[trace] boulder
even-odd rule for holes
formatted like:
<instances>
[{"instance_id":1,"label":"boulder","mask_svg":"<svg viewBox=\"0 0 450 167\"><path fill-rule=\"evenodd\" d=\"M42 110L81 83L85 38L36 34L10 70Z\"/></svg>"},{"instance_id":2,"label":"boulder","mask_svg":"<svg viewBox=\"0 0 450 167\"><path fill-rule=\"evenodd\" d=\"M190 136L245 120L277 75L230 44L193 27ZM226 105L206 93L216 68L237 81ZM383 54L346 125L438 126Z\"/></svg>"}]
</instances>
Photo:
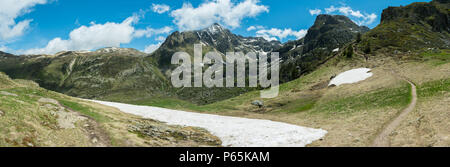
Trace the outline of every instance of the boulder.
<instances>
[{"instance_id":1,"label":"boulder","mask_svg":"<svg viewBox=\"0 0 450 167\"><path fill-rule=\"evenodd\" d=\"M257 107L262 108L264 105L263 101L257 100L256 100L251 103L251 104L255 106L259 106Z\"/></svg>"}]
</instances>

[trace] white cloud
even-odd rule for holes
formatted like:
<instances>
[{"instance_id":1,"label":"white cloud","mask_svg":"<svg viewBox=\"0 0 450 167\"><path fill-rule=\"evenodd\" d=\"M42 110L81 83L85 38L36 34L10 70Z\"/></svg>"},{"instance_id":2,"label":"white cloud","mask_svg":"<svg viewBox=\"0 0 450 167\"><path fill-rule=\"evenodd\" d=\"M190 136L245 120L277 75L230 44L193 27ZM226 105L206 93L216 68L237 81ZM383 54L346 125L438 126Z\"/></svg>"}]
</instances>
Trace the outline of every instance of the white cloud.
<instances>
[{"instance_id":1,"label":"white cloud","mask_svg":"<svg viewBox=\"0 0 450 167\"><path fill-rule=\"evenodd\" d=\"M297 39L303 38L307 33L307 30L301 29L303 30L295 31L289 28L283 30L275 28L271 28L273 29L263 29L256 32L256 34L258 37L262 37L269 41L276 40L280 40L280 41L289 36L293 36Z\"/></svg>"},{"instance_id":2,"label":"white cloud","mask_svg":"<svg viewBox=\"0 0 450 167\"><path fill-rule=\"evenodd\" d=\"M145 29L140 29L135 31L134 36L139 38L143 36L147 37L148 38L155 35L164 34L170 33L173 29L170 27L166 26L164 27L159 29L155 29L148 27Z\"/></svg>"},{"instance_id":3,"label":"white cloud","mask_svg":"<svg viewBox=\"0 0 450 167\"><path fill-rule=\"evenodd\" d=\"M162 42L160 42L156 44L153 44L146 46L144 52L147 53L152 53L158 49L162 44Z\"/></svg>"},{"instance_id":4,"label":"white cloud","mask_svg":"<svg viewBox=\"0 0 450 167\"><path fill-rule=\"evenodd\" d=\"M154 39L157 41L165 41L166 39L167 38L163 36L159 36Z\"/></svg>"},{"instance_id":5,"label":"white cloud","mask_svg":"<svg viewBox=\"0 0 450 167\"><path fill-rule=\"evenodd\" d=\"M163 4L152 4L152 10L157 13L161 14L169 11L170 9L171 8L167 5Z\"/></svg>"},{"instance_id":6,"label":"white cloud","mask_svg":"<svg viewBox=\"0 0 450 167\"><path fill-rule=\"evenodd\" d=\"M70 32L69 38L68 40L64 40L60 38L56 38L52 40L48 43L46 47L42 48L31 49L23 52L26 54L52 54L60 51L67 50L90 50L101 47L119 47L123 43L128 43L132 40L135 30L132 24L138 21L138 17L133 16L128 18L121 23L116 23L108 22L104 24L97 24L92 21L90 26L82 26Z\"/></svg>"},{"instance_id":7,"label":"white cloud","mask_svg":"<svg viewBox=\"0 0 450 167\"><path fill-rule=\"evenodd\" d=\"M247 31L251 31L256 30L256 27L255 26L251 26L247 28Z\"/></svg>"},{"instance_id":8,"label":"white cloud","mask_svg":"<svg viewBox=\"0 0 450 167\"><path fill-rule=\"evenodd\" d=\"M359 25L369 25L371 24L376 20L377 16L376 14L372 13L373 14L362 13L361 11L357 10L356 11L351 8L352 7L346 6L337 7L333 6L328 7L330 8L325 8L326 13L330 14L333 13L337 13L335 12L342 14L346 16L350 16L355 23Z\"/></svg>"},{"instance_id":9,"label":"white cloud","mask_svg":"<svg viewBox=\"0 0 450 167\"><path fill-rule=\"evenodd\" d=\"M29 28L29 25L32 20L28 19L23 20L16 23L16 18L25 14L31 12L31 8L39 4L46 4L48 0L1 0L0 3L0 40L6 40L21 36L23 35L25 31Z\"/></svg>"},{"instance_id":10,"label":"white cloud","mask_svg":"<svg viewBox=\"0 0 450 167\"><path fill-rule=\"evenodd\" d=\"M322 10L318 9L313 9L315 10L309 10L309 13L312 15L317 15L321 14Z\"/></svg>"},{"instance_id":11,"label":"white cloud","mask_svg":"<svg viewBox=\"0 0 450 167\"><path fill-rule=\"evenodd\" d=\"M52 54L56 53L60 51L77 50L91 50L103 47L120 47L121 44L126 44L131 42L135 38L144 37L142 36L150 37L157 34L170 32L169 31L170 28L165 27L160 29L154 29L148 28L144 30L142 29L137 30L133 27L139 20L139 15L134 15L129 17L120 23L108 22L104 24L97 24L93 22L88 26L82 26L70 32L69 39L65 40L60 38L56 38L52 40L43 48L37 48L17 52L24 54Z\"/></svg>"},{"instance_id":12,"label":"white cloud","mask_svg":"<svg viewBox=\"0 0 450 167\"><path fill-rule=\"evenodd\" d=\"M262 29L265 27L262 26L251 26L247 28L247 31L250 31Z\"/></svg>"},{"instance_id":13,"label":"white cloud","mask_svg":"<svg viewBox=\"0 0 450 167\"><path fill-rule=\"evenodd\" d=\"M205 28L215 23L221 23L221 24L229 27L234 28L240 27L241 22L244 18L251 17L256 17L258 14L269 11L268 6L260 5L258 0L246 0L242 2L238 3L234 3L229 0L215 0L211 1L207 1L201 4L195 9L190 3L184 3L182 8L175 10L171 12L171 16L174 17L174 22L178 27L181 31L192 30L198 29Z\"/></svg>"},{"instance_id":14,"label":"white cloud","mask_svg":"<svg viewBox=\"0 0 450 167\"><path fill-rule=\"evenodd\" d=\"M7 47L2 45L1 47L0 45L0 51L5 52L9 51L8 50L8 48Z\"/></svg>"}]
</instances>

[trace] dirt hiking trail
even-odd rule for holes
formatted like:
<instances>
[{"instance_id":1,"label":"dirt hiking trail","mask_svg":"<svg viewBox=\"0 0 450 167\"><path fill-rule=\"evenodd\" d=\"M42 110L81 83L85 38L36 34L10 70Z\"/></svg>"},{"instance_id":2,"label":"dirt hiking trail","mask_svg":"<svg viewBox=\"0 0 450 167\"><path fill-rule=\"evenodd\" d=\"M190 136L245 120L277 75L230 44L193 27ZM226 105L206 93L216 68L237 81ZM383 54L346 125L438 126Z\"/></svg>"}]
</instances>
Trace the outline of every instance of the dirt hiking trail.
<instances>
[{"instance_id":1,"label":"dirt hiking trail","mask_svg":"<svg viewBox=\"0 0 450 167\"><path fill-rule=\"evenodd\" d=\"M372 146L375 147L389 147L390 145L390 141L389 137L391 133L395 130L406 117L409 113L413 111L416 105L417 101L417 95L416 88L415 84L410 81L406 80L411 86L412 98L411 102L408 107L403 110L400 114L384 127L384 128L376 137L373 142Z\"/></svg>"}]
</instances>

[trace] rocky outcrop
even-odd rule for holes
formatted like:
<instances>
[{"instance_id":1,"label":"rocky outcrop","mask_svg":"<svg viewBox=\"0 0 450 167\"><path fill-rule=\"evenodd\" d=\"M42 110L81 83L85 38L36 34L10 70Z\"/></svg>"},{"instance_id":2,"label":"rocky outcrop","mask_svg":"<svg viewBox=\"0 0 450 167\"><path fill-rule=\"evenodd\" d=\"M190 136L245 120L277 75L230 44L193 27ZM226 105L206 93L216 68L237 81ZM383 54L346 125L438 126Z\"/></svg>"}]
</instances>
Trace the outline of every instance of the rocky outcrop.
<instances>
[{"instance_id":1,"label":"rocky outcrop","mask_svg":"<svg viewBox=\"0 0 450 167\"><path fill-rule=\"evenodd\" d=\"M406 6L394 7L389 7L383 11L380 24L364 36L362 41L359 45L359 49L370 48L369 50L375 51L380 49L384 52L391 52L395 55L397 55L399 51L404 52L409 52L415 50L421 50L429 48L440 48L445 49L450 47L450 2L443 0L428 2L418 2Z\"/></svg>"},{"instance_id":2,"label":"rocky outcrop","mask_svg":"<svg viewBox=\"0 0 450 167\"><path fill-rule=\"evenodd\" d=\"M185 145L194 146L219 146L223 143L217 137L213 136L207 131L201 128L187 127L167 125L157 121L148 119L140 119L142 120L137 120L128 126L128 130L133 133L136 133L140 137L147 139L147 144L154 146L187 146Z\"/></svg>"},{"instance_id":3,"label":"rocky outcrop","mask_svg":"<svg viewBox=\"0 0 450 167\"><path fill-rule=\"evenodd\" d=\"M431 26L433 31L441 32L444 31L450 32L450 24L449 5L449 1L442 0L438 1L433 1L429 3L420 2L409 5L404 7L390 7L384 10L381 17L381 24L386 23L392 21L397 21L402 19L407 20L408 23L413 24L427 24Z\"/></svg>"}]
</instances>

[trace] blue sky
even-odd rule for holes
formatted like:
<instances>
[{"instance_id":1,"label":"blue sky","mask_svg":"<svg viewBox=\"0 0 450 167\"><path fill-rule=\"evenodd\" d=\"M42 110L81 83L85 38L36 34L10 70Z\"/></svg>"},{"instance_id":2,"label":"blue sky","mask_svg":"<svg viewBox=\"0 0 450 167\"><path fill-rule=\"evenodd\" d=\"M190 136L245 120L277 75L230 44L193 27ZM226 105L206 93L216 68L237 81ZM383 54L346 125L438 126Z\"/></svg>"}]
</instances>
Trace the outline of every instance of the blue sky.
<instances>
[{"instance_id":1,"label":"blue sky","mask_svg":"<svg viewBox=\"0 0 450 167\"><path fill-rule=\"evenodd\" d=\"M246 36L260 36L270 40L280 40L284 42L303 37L318 13L341 14L346 15L359 24L373 28L379 23L382 10L390 6L406 5L417 1L409 0L370 0L366 1L354 0L323 0L319 1L303 0L215 0L187 0L179 1L173 0L169 1L165 0L23 0L19 3L15 0L0 0L0 50L15 53L53 53L64 50L91 50L103 47L115 46L135 48L139 50L150 52L158 47L165 37L174 31L184 31L203 28L214 22L218 22L229 29L234 33Z\"/></svg>"}]
</instances>

